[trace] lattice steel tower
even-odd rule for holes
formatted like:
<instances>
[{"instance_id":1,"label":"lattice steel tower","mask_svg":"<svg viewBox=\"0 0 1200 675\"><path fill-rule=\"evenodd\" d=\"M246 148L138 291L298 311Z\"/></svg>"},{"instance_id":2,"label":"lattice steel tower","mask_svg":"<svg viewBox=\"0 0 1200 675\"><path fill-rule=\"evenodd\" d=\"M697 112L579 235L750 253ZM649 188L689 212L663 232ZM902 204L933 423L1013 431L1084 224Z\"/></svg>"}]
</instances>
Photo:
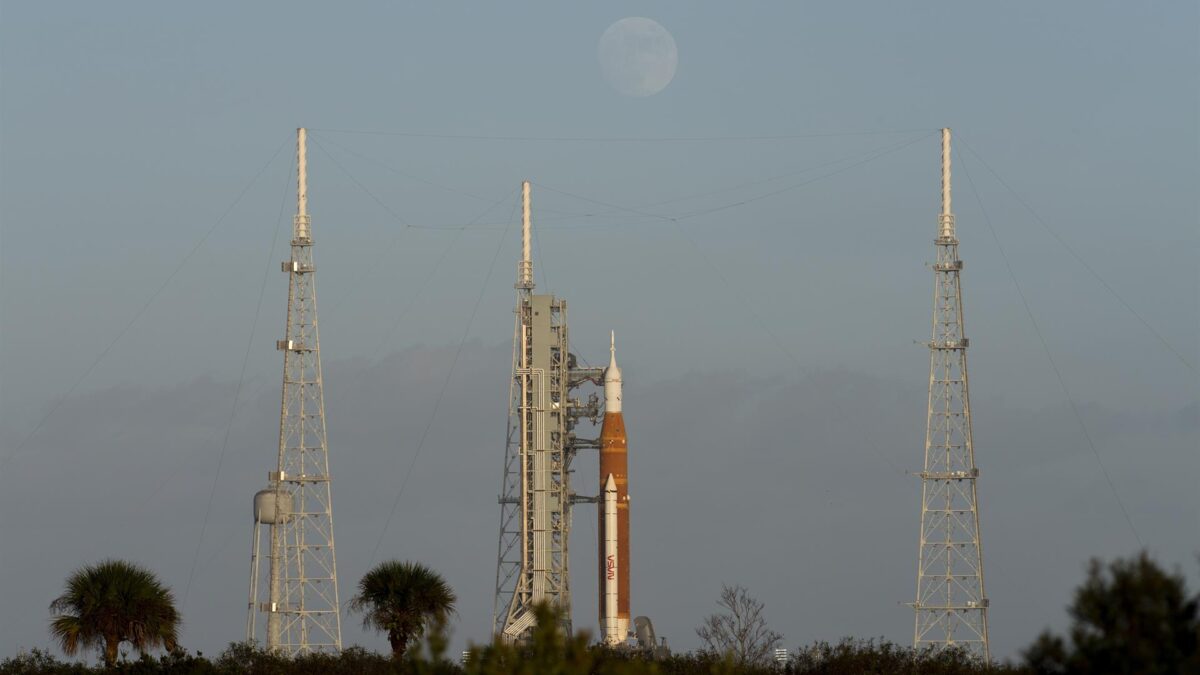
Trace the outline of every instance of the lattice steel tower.
<instances>
[{"instance_id":1,"label":"lattice steel tower","mask_svg":"<svg viewBox=\"0 0 1200 675\"><path fill-rule=\"evenodd\" d=\"M939 220L932 329L930 373L924 471L920 475L922 479L921 521L914 637L914 646L964 647L986 661L990 658L987 625L988 600L985 593L976 483L979 474L974 457L966 352L969 342L964 335L960 274L962 269L951 206L951 164L950 129L942 129L942 208Z\"/></svg>"},{"instance_id":2,"label":"lattice steel tower","mask_svg":"<svg viewBox=\"0 0 1200 675\"><path fill-rule=\"evenodd\" d=\"M598 448L598 439L577 439L573 428L582 417L597 421L600 406L594 393L584 402L571 398L571 391L586 382L601 383L602 368L576 368L576 358L569 350L566 301L549 294L534 295L531 237L530 183L522 183L522 257L518 265L517 299L508 428L500 502L501 512L493 618L493 633L509 641L525 639L534 623L533 605L544 601L556 604L562 612L562 630L571 634L571 605L568 550L572 504L578 501L595 502L595 498L577 498L570 489L571 461L580 448Z\"/></svg>"},{"instance_id":3,"label":"lattice steel tower","mask_svg":"<svg viewBox=\"0 0 1200 675\"><path fill-rule=\"evenodd\" d=\"M255 639L258 625L265 616L265 643L269 650L292 656L313 652L335 652L341 649L341 637L329 467L318 334L315 275L307 200L306 129L297 130L297 212L294 221L290 260L281 265L289 275L286 339L277 342L278 350L285 352L277 470L269 473L268 487L255 495L253 540L247 639ZM268 525L267 598L260 597L260 556L262 525Z\"/></svg>"}]
</instances>

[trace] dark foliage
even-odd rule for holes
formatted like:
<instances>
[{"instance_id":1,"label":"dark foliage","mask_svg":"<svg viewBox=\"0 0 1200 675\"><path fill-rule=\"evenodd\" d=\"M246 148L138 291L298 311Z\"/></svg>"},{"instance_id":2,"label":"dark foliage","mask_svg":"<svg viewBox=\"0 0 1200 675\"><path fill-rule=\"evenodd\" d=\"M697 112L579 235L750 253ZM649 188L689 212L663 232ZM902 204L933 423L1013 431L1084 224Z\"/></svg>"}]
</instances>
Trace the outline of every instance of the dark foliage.
<instances>
[{"instance_id":1,"label":"dark foliage","mask_svg":"<svg viewBox=\"0 0 1200 675\"><path fill-rule=\"evenodd\" d=\"M118 661L111 669L101 666L91 667L78 663L65 663L58 661L48 654L37 650L28 655L8 659L0 663L0 675L85 675L119 673L126 675L395 675L434 672L412 670L385 655L367 651L358 646L347 649L337 656L316 654L293 659L271 654L251 644L235 643L219 656L211 660L198 653L194 655L179 651L157 658L146 655L135 661Z\"/></svg>"},{"instance_id":2,"label":"dark foliage","mask_svg":"<svg viewBox=\"0 0 1200 675\"><path fill-rule=\"evenodd\" d=\"M1188 673L1200 674L1200 596L1190 595L1183 575L1167 573L1144 552L1135 558L1115 560L1106 566L1096 559L1091 560L1086 581L1076 590L1069 612L1072 620L1068 640L1046 631L1024 652L1025 664L1040 675L1079 675L1108 674L1169 675Z\"/></svg>"},{"instance_id":3,"label":"dark foliage","mask_svg":"<svg viewBox=\"0 0 1200 675\"><path fill-rule=\"evenodd\" d=\"M614 652L587 644L586 636L562 641L557 649L534 645L523 649L495 645L476 650L466 666L411 650L403 661L357 648L346 649L339 657L315 655L288 660L245 645L235 645L213 661L200 655L172 654L157 659L146 656L131 662L120 662L111 670L74 663L62 663L42 651L0 662L0 675L97 675L101 673L120 673L134 675L571 675L817 675L1016 675L1032 671L998 665L986 670L982 665L943 656L930 658L913 655L911 649L885 643L848 642L837 645L818 645L802 650L785 669L768 666L738 666L735 662L708 654L686 654L653 662L636 653Z\"/></svg>"},{"instance_id":4,"label":"dark foliage","mask_svg":"<svg viewBox=\"0 0 1200 675\"><path fill-rule=\"evenodd\" d=\"M152 572L134 564L120 560L106 560L96 564L84 566L67 578L65 592L50 604L50 610L56 614L51 619L50 632L68 656L93 648L100 649L105 663L110 666L117 661L119 644L128 643L141 654L160 647L169 651L177 648L180 617L174 605L174 597Z\"/></svg>"},{"instance_id":5,"label":"dark foliage","mask_svg":"<svg viewBox=\"0 0 1200 675\"><path fill-rule=\"evenodd\" d=\"M336 656L314 655L291 659L271 654L251 644L235 643L214 660L177 650L155 659L144 653L137 661L117 661L111 669L62 662L39 650L0 662L0 675L79 675L116 672L137 675L610 675L857 675L1081 675L1130 673L1200 675L1200 597L1189 595L1183 576L1165 572L1145 554L1105 565L1093 560L1086 581L1077 590L1069 612L1073 622L1067 638L1046 632L1025 651L1023 666L978 663L966 654L950 650L916 650L884 641L846 640L837 644L817 643L792 653L787 664L739 664L732 654L696 653L656 660L636 651L615 651L593 645L586 631L569 638L561 634L555 610L541 606L531 641L519 646L496 643L474 648L463 666L446 658L445 615L429 615L422 638L397 659L352 646Z\"/></svg>"},{"instance_id":6,"label":"dark foliage","mask_svg":"<svg viewBox=\"0 0 1200 675\"><path fill-rule=\"evenodd\" d=\"M689 654L656 660L636 651L615 651L593 645L586 631L569 638L562 636L554 610L541 606L531 641L520 646L497 643L473 649L465 666L446 659L447 640L443 622L432 625L423 639L399 660L355 647L344 650L339 656L313 655L291 659L267 653L251 644L236 643L214 660L178 652L156 659L145 655L138 661L117 663L112 671L59 662L42 651L0 663L0 674L27 675L80 675L105 672L127 673L133 675L508 675L779 675L945 675L993 673L999 675L1029 672L996 665L990 670L955 653L920 653L885 642L846 641L837 645L819 644L800 650L784 668L773 665L738 665L732 654L723 657L710 653Z\"/></svg>"},{"instance_id":7,"label":"dark foliage","mask_svg":"<svg viewBox=\"0 0 1200 675\"><path fill-rule=\"evenodd\" d=\"M456 595L440 575L430 568L419 563L395 561L384 561L369 571L359 581L358 592L350 601L350 610L364 614L364 627L377 629L386 633L395 658L399 659L403 657L410 641L423 635L431 624L444 622L455 611Z\"/></svg>"},{"instance_id":8,"label":"dark foliage","mask_svg":"<svg viewBox=\"0 0 1200 675\"><path fill-rule=\"evenodd\" d=\"M967 652L948 649L930 649L918 650L886 641L856 640L847 639L837 644L821 642L798 650L793 656L786 672L798 675L949 675L987 673L1000 675L1030 672L1014 666L982 663Z\"/></svg>"}]
</instances>

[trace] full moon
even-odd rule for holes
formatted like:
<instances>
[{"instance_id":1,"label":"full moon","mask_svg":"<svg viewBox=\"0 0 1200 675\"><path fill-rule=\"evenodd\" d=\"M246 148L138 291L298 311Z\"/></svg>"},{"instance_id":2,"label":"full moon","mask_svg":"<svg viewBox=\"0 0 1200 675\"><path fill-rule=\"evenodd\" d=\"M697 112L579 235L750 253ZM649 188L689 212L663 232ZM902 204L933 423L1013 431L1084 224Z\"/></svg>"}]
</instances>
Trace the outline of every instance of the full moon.
<instances>
[{"instance_id":1,"label":"full moon","mask_svg":"<svg viewBox=\"0 0 1200 675\"><path fill-rule=\"evenodd\" d=\"M651 19L639 17L628 17L615 22L603 33L598 46L598 56L604 77L614 89L626 96L643 97L654 95L668 86L674 77L678 61L678 54L674 38L664 27Z\"/></svg>"}]
</instances>

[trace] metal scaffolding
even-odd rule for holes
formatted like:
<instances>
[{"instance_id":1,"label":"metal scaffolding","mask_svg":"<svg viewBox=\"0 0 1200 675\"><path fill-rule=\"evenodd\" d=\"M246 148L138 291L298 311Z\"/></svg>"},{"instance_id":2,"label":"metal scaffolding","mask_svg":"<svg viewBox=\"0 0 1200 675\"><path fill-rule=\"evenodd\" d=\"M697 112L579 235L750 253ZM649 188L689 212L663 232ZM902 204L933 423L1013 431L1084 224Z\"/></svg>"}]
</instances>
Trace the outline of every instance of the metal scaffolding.
<instances>
[{"instance_id":1,"label":"metal scaffolding","mask_svg":"<svg viewBox=\"0 0 1200 675\"><path fill-rule=\"evenodd\" d=\"M926 444L922 486L921 517L916 601L912 604L915 612L914 647L963 647L986 661L990 658L987 624L988 599L985 594L976 484L979 472L975 464L968 382L966 351L970 341L964 336L960 275L962 268L951 207L950 158L950 129L942 129L942 210L939 218L932 332Z\"/></svg>"},{"instance_id":2,"label":"metal scaffolding","mask_svg":"<svg viewBox=\"0 0 1200 675\"><path fill-rule=\"evenodd\" d=\"M571 508L574 501L595 501L574 497L570 485L571 462L579 448L598 447L596 441L576 438L573 427L583 417L595 422L600 411L597 397L593 394L585 403L571 397L572 391L585 382L599 383L603 369L577 368L569 347L566 302L551 295L535 295L531 254L530 186L527 180L522 186L522 258L518 266L517 300L508 426L500 507L501 513L492 631L509 642L524 639L535 623L534 606L543 601L557 606L562 614L562 630L569 635L572 629L568 547L571 524Z\"/></svg>"},{"instance_id":3,"label":"metal scaffolding","mask_svg":"<svg viewBox=\"0 0 1200 675\"><path fill-rule=\"evenodd\" d=\"M265 639L268 650L291 656L315 652L338 652L342 645L333 528L330 479L317 320L316 292L310 223L307 206L306 129L297 130L298 192L290 259L281 266L289 276L286 338L277 342L278 350L285 352L277 470L269 473L268 487L255 495L247 639L256 640L258 625L265 616ZM266 599L260 597L260 553L263 524L269 538Z\"/></svg>"}]
</instances>

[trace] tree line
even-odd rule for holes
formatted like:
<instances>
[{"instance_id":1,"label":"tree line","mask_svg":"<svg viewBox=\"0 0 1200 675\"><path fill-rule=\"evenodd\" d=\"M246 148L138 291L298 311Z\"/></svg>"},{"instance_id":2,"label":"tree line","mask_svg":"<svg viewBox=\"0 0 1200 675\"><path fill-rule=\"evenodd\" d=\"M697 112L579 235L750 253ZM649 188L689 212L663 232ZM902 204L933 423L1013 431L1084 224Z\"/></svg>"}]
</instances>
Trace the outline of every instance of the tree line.
<instances>
[{"instance_id":1,"label":"tree line","mask_svg":"<svg viewBox=\"0 0 1200 675\"><path fill-rule=\"evenodd\" d=\"M821 642L777 655L783 637L767 625L762 604L743 585L723 586L717 612L705 618L696 630L703 647L690 654L667 656L630 649L610 649L593 644L587 631L569 637L560 633L554 607L541 606L531 638L518 646L497 641L476 647L458 659L448 657L448 624L455 614L456 594L436 571L416 562L383 561L360 580L348 609L362 616L364 627L384 633L392 651L384 655L353 646L336 655L314 654L291 658L267 651L252 643L236 643L214 658L185 651L179 644L180 617L172 592L150 571L128 561L108 560L82 567L67 578L63 593L50 603L50 635L67 657L96 652L100 665L61 661L47 651L37 650L0 661L0 675L70 675L105 672L138 674L251 675L326 673L441 675L672 675L679 674L752 675L779 673L802 675L943 675L983 673L1037 675L1200 675L1200 595L1190 593L1182 573L1166 571L1144 552L1134 557L1104 563L1093 559L1067 610L1072 623L1064 635L1044 631L1013 663L982 663L968 653L951 649L918 650L881 640L847 639L835 644ZM131 660L120 653L124 644L139 656Z\"/></svg>"}]
</instances>

